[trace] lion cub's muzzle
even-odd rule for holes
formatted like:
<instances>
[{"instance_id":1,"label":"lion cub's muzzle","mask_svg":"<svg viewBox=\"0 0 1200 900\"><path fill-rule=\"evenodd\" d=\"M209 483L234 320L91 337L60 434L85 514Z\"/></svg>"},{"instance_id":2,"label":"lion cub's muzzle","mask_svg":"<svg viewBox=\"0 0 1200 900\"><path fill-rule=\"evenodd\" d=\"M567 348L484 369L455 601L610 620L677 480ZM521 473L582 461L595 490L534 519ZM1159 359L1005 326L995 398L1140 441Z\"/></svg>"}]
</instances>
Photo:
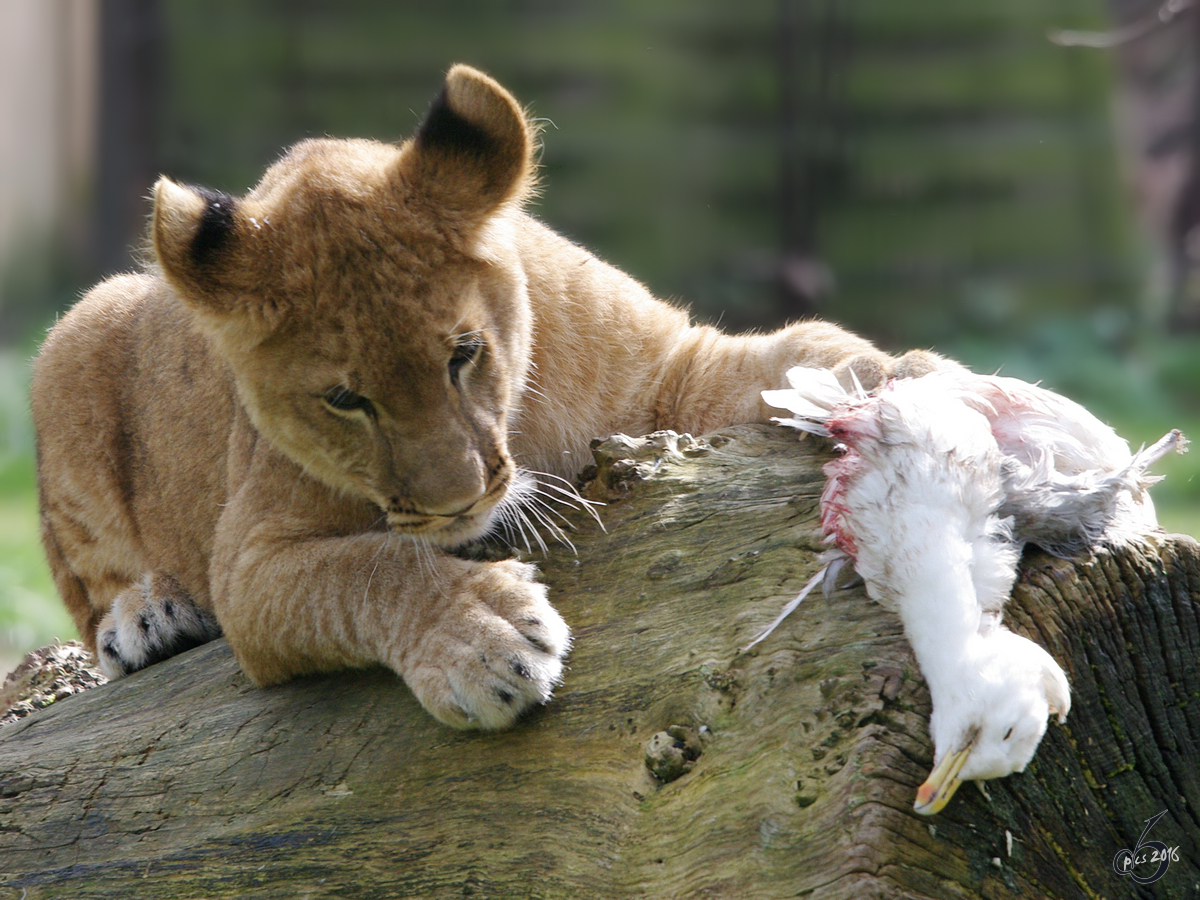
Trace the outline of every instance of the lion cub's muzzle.
<instances>
[{"instance_id":1,"label":"lion cub's muzzle","mask_svg":"<svg viewBox=\"0 0 1200 900\"><path fill-rule=\"evenodd\" d=\"M390 529L406 534L422 537L434 543L445 546L454 546L480 537L489 530L495 509L504 499L512 482L514 469L510 464L504 467L492 480L486 491L473 501L456 510L433 513L420 510L402 500L394 501L387 509L387 524Z\"/></svg>"}]
</instances>

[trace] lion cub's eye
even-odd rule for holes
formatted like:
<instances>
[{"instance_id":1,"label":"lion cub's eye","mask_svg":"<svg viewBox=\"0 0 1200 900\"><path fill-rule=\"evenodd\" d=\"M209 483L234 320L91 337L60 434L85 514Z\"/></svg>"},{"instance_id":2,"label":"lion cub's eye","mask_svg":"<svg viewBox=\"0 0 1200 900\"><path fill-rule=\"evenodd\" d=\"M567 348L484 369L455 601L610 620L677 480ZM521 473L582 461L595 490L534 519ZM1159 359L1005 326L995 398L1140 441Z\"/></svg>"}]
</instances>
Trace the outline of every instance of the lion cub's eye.
<instances>
[{"instance_id":1,"label":"lion cub's eye","mask_svg":"<svg viewBox=\"0 0 1200 900\"><path fill-rule=\"evenodd\" d=\"M470 334L460 339L453 349L448 365L451 382L457 384L462 369L477 359L485 345L484 339Z\"/></svg>"},{"instance_id":2,"label":"lion cub's eye","mask_svg":"<svg viewBox=\"0 0 1200 900\"><path fill-rule=\"evenodd\" d=\"M343 386L339 385L329 388L322 396L322 400L331 408L340 412L361 411L369 415L374 415L375 410L371 401Z\"/></svg>"}]
</instances>

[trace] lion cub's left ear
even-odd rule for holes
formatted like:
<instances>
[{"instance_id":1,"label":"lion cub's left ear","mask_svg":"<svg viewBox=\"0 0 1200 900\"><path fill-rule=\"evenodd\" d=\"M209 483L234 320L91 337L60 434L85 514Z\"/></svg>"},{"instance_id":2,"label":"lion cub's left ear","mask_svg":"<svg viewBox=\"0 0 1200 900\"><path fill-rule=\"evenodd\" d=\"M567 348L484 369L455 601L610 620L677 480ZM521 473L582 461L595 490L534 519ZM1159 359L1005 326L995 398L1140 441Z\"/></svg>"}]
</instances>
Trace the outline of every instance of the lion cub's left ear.
<instances>
[{"instance_id":1,"label":"lion cub's left ear","mask_svg":"<svg viewBox=\"0 0 1200 900\"><path fill-rule=\"evenodd\" d=\"M400 162L402 171L418 192L429 200L431 210L445 218L454 218L469 226L479 222L506 202L523 200L533 188L534 136L522 110L510 93L484 73L460 63L449 70L442 91L433 102L414 139L405 144Z\"/></svg>"}]
</instances>

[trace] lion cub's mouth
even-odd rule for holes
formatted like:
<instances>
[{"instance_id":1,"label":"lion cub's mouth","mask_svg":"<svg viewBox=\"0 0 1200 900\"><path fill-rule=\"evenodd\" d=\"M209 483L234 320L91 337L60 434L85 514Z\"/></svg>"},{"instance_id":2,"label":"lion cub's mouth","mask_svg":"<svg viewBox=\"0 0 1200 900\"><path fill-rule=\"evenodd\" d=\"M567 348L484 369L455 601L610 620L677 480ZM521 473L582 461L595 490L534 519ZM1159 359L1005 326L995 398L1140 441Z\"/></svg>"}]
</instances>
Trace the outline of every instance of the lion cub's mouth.
<instances>
[{"instance_id":1,"label":"lion cub's mouth","mask_svg":"<svg viewBox=\"0 0 1200 900\"><path fill-rule=\"evenodd\" d=\"M447 514L424 513L419 511L393 508L387 511L387 524L389 529L405 534L422 537L438 545L453 547L483 536L489 531L497 507L505 498L511 481L510 477L501 477L479 498L463 509Z\"/></svg>"}]
</instances>

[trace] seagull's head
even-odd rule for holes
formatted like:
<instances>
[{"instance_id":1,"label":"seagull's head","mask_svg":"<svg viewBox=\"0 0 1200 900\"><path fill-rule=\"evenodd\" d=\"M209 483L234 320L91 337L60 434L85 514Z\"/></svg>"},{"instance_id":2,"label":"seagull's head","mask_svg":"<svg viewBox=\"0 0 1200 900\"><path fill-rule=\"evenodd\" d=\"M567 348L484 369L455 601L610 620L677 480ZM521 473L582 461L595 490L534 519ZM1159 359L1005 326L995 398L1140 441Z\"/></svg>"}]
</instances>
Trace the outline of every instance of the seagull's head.
<instances>
[{"instance_id":1,"label":"seagull's head","mask_svg":"<svg viewBox=\"0 0 1200 900\"><path fill-rule=\"evenodd\" d=\"M935 767L924 784L919 788L914 808L920 814L931 815L942 810L962 781L991 779L1023 771L1033 756L1046 729L1048 716L1057 714L1059 722L1064 722L1070 707L1069 687L1064 671L1045 650L1033 642L1001 627L987 634L973 635L968 655L971 661L948 691L935 697L930 727L935 746Z\"/></svg>"}]
</instances>

